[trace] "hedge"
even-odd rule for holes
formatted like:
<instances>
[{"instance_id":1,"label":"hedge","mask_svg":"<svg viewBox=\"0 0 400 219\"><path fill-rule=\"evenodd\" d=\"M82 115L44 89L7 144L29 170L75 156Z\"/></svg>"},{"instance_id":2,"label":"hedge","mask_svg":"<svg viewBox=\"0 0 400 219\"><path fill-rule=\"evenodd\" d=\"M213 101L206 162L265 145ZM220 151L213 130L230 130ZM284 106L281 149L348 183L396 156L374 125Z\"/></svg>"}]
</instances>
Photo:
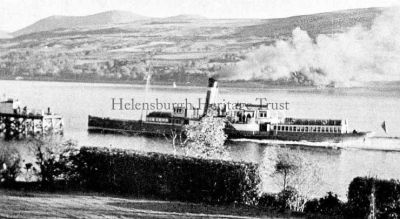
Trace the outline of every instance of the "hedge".
<instances>
[{"instance_id":1,"label":"hedge","mask_svg":"<svg viewBox=\"0 0 400 219\"><path fill-rule=\"evenodd\" d=\"M158 153L146 153L129 150L89 147L81 147L78 162L78 169L79 181L88 189L95 191L117 193L127 195L133 195L139 197L144 197L214 204L228 204L232 203L249 204L256 202L257 192L257 186L260 181L258 174L258 165L250 163L216 160L202 159Z\"/></svg>"},{"instance_id":2,"label":"hedge","mask_svg":"<svg viewBox=\"0 0 400 219\"><path fill-rule=\"evenodd\" d=\"M370 198L373 185L375 186L375 196L376 216L379 218L400 218L400 182L397 180L383 180L365 177L357 177L352 180L349 186L348 197L348 204L347 202L348 210L348 215L352 217L363 218L369 215L370 207Z\"/></svg>"}]
</instances>

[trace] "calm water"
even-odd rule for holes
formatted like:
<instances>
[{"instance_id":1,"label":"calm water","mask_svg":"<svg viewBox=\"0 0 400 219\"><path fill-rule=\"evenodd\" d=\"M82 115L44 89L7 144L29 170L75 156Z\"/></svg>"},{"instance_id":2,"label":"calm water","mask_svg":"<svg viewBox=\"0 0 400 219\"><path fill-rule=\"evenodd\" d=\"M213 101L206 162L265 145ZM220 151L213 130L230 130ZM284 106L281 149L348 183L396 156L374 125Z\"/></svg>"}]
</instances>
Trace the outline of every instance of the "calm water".
<instances>
[{"instance_id":1,"label":"calm water","mask_svg":"<svg viewBox=\"0 0 400 219\"><path fill-rule=\"evenodd\" d=\"M278 150L282 147L289 147L293 153L298 153L306 159L318 165L322 171L323 187L321 192L334 191L344 199L350 182L355 176L377 176L381 178L400 178L400 140L393 138L400 136L400 117L397 113L400 108L400 89L390 88L383 89L377 88L361 88L328 90L306 89L260 89L226 88L220 83L219 99L232 102L247 102L258 103L254 98L267 98L269 102L289 102L289 109L285 116L308 118L345 118L349 120L350 128L365 131L373 131L377 137L369 138L363 141L335 145L299 143L310 146L292 146L293 142L257 141L240 141L228 142L231 155L234 159L258 162L263 161L264 154ZM135 102L153 102L157 101L166 103L185 102L185 98L191 103L198 106L198 98L205 98L206 88L181 87L175 88L171 86L152 86L146 95L144 86L134 85L125 85L43 82L17 81L0 81L0 95L5 94L9 97L17 98L24 104L31 108L46 109L49 105L53 111L63 115L65 124L65 138L77 140L80 145L120 147L146 151L154 151L172 153L172 147L163 139L154 139L113 135L89 135L86 130L88 114L107 117L130 119L139 119L142 113L147 114L138 110L112 110L112 98L122 98L127 101L134 97ZM380 126L382 121L386 121L388 134L384 133ZM336 146L342 149L330 149L320 148L314 146ZM19 145L23 147L22 141Z\"/></svg>"}]
</instances>

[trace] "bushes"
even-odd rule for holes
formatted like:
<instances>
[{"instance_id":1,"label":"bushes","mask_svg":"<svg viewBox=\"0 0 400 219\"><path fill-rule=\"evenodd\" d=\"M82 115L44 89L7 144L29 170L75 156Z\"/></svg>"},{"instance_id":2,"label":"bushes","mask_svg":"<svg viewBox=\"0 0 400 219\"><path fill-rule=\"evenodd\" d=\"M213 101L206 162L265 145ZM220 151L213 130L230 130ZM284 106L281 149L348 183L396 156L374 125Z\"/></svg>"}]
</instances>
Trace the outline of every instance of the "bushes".
<instances>
[{"instance_id":1,"label":"bushes","mask_svg":"<svg viewBox=\"0 0 400 219\"><path fill-rule=\"evenodd\" d=\"M34 139L32 142L31 149L34 154L36 158L36 163L40 170L37 174L40 178L41 182L43 188L52 188L54 185L54 181L58 179L62 179L66 181L73 181L72 178L76 173L75 159L77 158L77 154L76 143L71 141L67 141L62 143L58 142Z\"/></svg>"},{"instance_id":2,"label":"bushes","mask_svg":"<svg viewBox=\"0 0 400 219\"><path fill-rule=\"evenodd\" d=\"M132 195L143 197L151 197L164 199L197 202L201 202L213 204L227 204L232 203L251 204L255 202L257 193L256 189L259 182L259 178L257 172L257 165L248 163L216 160L202 159L187 157L179 157L171 155L156 153L143 153L132 151L102 148L92 148L84 147L80 149L79 158L79 172L82 181L88 188L97 191L102 191L117 192L121 194Z\"/></svg>"},{"instance_id":3,"label":"bushes","mask_svg":"<svg viewBox=\"0 0 400 219\"><path fill-rule=\"evenodd\" d=\"M2 147L0 147L0 183L5 184L10 184L14 183L20 171L21 166L21 158L19 153L15 148L11 148L6 146Z\"/></svg>"},{"instance_id":4,"label":"bushes","mask_svg":"<svg viewBox=\"0 0 400 219\"><path fill-rule=\"evenodd\" d=\"M284 202L283 204L278 201L277 198L278 198L277 195L265 193L261 195L258 200L258 206L262 208L271 209L281 210L281 209L286 207L286 205Z\"/></svg>"},{"instance_id":5,"label":"bushes","mask_svg":"<svg viewBox=\"0 0 400 219\"><path fill-rule=\"evenodd\" d=\"M341 215L343 214L345 210L344 207L345 207L343 202L339 200L337 194L333 194L332 192L328 192L326 196L322 198L319 199L319 211L321 214L328 215Z\"/></svg>"},{"instance_id":6,"label":"bushes","mask_svg":"<svg viewBox=\"0 0 400 219\"><path fill-rule=\"evenodd\" d=\"M327 195L319 199L314 199L307 202L305 207L304 212L309 213L334 216L342 216L345 212L345 207L344 203L340 201L337 195L332 193L333 192L328 192Z\"/></svg>"},{"instance_id":7,"label":"bushes","mask_svg":"<svg viewBox=\"0 0 400 219\"><path fill-rule=\"evenodd\" d=\"M100 192L107 192L140 197L197 202L212 204L258 204L258 207L283 211L289 210L300 211L295 207L305 205L304 212L310 215L356 218L365 218L370 212L370 198L374 187L376 214L377 218L400 218L400 182L393 180L379 180L371 178L361 177L354 178L349 187L347 203L342 203L335 194L329 193L324 197L306 202L295 189L288 187L282 192L276 195L266 194L257 199L257 189L260 182L258 165L249 163L195 158L156 153L144 153L133 151L103 148L83 147L77 152L72 141L59 145L44 145L37 141L36 154L41 171L39 179L45 180L48 185L60 179L68 183L66 189L71 188L71 185L78 186L73 188L87 189ZM0 148L0 182L14 182L20 170L20 158L17 151ZM299 200L304 202L298 204Z\"/></svg>"},{"instance_id":8,"label":"bushes","mask_svg":"<svg viewBox=\"0 0 400 219\"><path fill-rule=\"evenodd\" d=\"M258 201L258 206L262 207L263 208L268 208L280 211L291 210L293 210L291 205L294 198L299 195L297 191L290 187L287 187L287 189L282 191L275 195L264 193L266 194L262 194Z\"/></svg>"},{"instance_id":9,"label":"bushes","mask_svg":"<svg viewBox=\"0 0 400 219\"><path fill-rule=\"evenodd\" d=\"M375 197L375 214L377 218L400 218L400 182L396 180L382 180L364 177L355 177L349 185L348 196L348 203L342 203L335 194L329 193L324 197L318 200L316 199L307 202L305 209L305 213L311 213L315 214L336 216L350 218L365 218L370 214L371 206L371 194L373 193ZM374 187L376 192L372 192Z\"/></svg>"},{"instance_id":10,"label":"bushes","mask_svg":"<svg viewBox=\"0 0 400 219\"><path fill-rule=\"evenodd\" d=\"M356 177L350 184L348 194L348 212L349 216L354 217L364 217L368 215L370 210L370 199L372 190L374 184L375 189L375 193L376 214L378 218L396 218L400 217L400 182L396 180L381 180L372 178L362 177Z\"/></svg>"},{"instance_id":11,"label":"bushes","mask_svg":"<svg viewBox=\"0 0 400 219\"><path fill-rule=\"evenodd\" d=\"M374 186L375 188L374 197L375 195L375 214L377 218L398 218L400 215L400 182L393 180L380 180L372 178L362 177L355 177L349 185L348 198L348 203L342 203L337 197L337 196L330 193L325 197L318 200L315 199L307 203L305 210L308 213L316 213L326 215L342 216L348 218L366 218L370 213L371 196Z\"/></svg>"}]
</instances>

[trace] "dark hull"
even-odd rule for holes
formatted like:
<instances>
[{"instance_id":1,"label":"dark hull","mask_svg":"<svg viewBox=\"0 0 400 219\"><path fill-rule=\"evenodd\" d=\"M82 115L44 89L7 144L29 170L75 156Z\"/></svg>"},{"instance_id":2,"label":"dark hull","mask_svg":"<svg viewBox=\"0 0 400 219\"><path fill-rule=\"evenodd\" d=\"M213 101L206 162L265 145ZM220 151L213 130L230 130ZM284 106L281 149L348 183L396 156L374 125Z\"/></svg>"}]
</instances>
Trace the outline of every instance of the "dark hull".
<instances>
[{"instance_id":1,"label":"dark hull","mask_svg":"<svg viewBox=\"0 0 400 219\"><path fill-rule=\"evenodd\" d=\"M112 133L134 135L161 136L183 133L183 125L178 125L154 123L132 120L122 120L89 116L88 127L89 132L104 133ZM268 139L288 141L298 141L321 142L339 142L364 138L367 134L366 132L350 133L345 133L341 134L337 133L315 133L293 132L267 132L239 131L231 128L224 129L229 139L238 139L242 138L247 139L256 139L261 140Z\"/></svg>"},{"instance_id":2,"label":"dark hull","mask_svg":"<svg viewBox=\"0 0 400 219\"><path fill-rule=\"evenodd\" d=\"M161 136L170 135L174 133L178 134L182 132L183 126L181 125L164 124L154 123L150 123L142 121L132 120L125 120L105 118L89 116L88 121L88 131L94 133L108 133L119 134L136 135Z\"/></svg>"}]
</instances>

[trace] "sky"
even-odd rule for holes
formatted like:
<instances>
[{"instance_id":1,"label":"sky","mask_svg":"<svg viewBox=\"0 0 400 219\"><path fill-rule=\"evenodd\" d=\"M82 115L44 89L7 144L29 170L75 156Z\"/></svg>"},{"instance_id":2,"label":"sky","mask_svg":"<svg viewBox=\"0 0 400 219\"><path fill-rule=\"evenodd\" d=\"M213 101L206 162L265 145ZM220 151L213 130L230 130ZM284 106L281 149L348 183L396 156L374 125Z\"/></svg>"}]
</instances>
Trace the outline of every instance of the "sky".
<instances>
[{"instance_id":1,"label":"sky","mask_svg":"<svg viewBox=\"0 0 400 219\"><path fill-rule=\"evenodd\" d=\"M380 7L400 6L400 0L0 0L0 30L10 32L18 30L46 17L54 15L64 15L79 16L88 15L110 10L123 10L150 17L164 17L182 14L192 14L201 15L210 18L275 18L339 10L355 8Z\"/></svg>"}]
</instances>

